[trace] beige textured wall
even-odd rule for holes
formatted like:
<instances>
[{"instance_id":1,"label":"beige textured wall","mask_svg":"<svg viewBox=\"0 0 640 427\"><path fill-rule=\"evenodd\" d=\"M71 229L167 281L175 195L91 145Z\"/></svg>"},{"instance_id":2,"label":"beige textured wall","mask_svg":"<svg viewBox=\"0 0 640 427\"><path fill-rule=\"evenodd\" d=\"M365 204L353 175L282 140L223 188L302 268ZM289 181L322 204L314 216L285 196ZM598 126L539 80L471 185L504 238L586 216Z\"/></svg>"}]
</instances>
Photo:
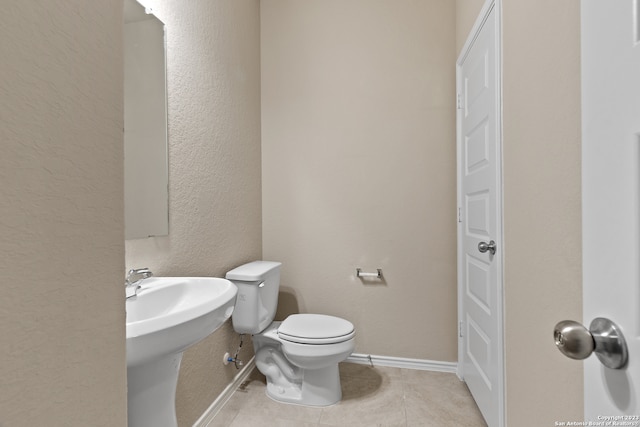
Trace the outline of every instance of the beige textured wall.
<instances>
[{"instance_id":1,"label":"beige textured wall","mask_svg":"<svg viewBox=\"0 0 640 427\"><path fill-rule=\"evenodd\" d=\"M313 1L263 0L261 4L263 161L263 249L265 259L283 261L281 306L283 315L290 311L315 312L341 316L355 323L357 334L355 352L453 362L457 357L456 325L455 122L455 4L449 0L319 0ZM355 278L356 266L371 272L382 267L385 283L363 282Z\"/></svg>"},{"instance_id":2,"label":"beige textured wall","mask_svg":"<svg viewBox=\"0 0 640 427\"><path fill-rule=\"evenodd\" d=\"M167 237L132 240L126 242L126 268L149 266L156 275L173 276L197 275L223 277L228 270L242 263L261 258L261 196L259 0L193 0L188 5L178 0L149 0L142 3L153 8L157 16L166 24L167 42L169 133L170 229ZM180 426L190 426L201 415L236 374L235 368L221 365L222 357L226 351L235 350L238 344L237 336L228 323L211 336L185 352L180 373L177 395L177 413ZM250 345L245 345L241 357L247 360L252 356Z\"/></svg>"},{"instance_id":3,"label":"beige textured wall","mask_svg":"<svg viewBox=\"0 0 640 427\"><path fill-rule=\"evenodd\" d=\"M0 301L0 341L2 349L0 368L0 424L4 427L41 426L125 426L126 422L125 316L122 283L124 266L123 169L123 134L122 3L118 0L109 0L98 3L77 1L55 2L12 2L4 5L0 18L0 233L0 276L3 280Z\"/></svg>"},{"instance_id":4,"label":"beige textured wall","mask_svg":"<svg viewBox=\"0 0 640 427\"><path fill-rule=\"evenodd\" d=\"M455 0L456 6L456 53L459 54L466 41L469 34L486 0Z\"/></svg>"},{"instance_id":5,"label":"beige textured wall","mask_svg":"<svg viewBox=\"0 0 640 427\"><path fill-rule=\"evenodd\" d=\"M556 420L581 420L583 416L583 378L582 363L567 359L556 350L552 336L553 325L561 319L582 319L581 244L580 20L579 0L559 2L551 0L531 2L505 0L503 29L504 71L504 107L505 265L507 404L509 425L528 426L552 425Z\"/></svg>"}]
</instances>

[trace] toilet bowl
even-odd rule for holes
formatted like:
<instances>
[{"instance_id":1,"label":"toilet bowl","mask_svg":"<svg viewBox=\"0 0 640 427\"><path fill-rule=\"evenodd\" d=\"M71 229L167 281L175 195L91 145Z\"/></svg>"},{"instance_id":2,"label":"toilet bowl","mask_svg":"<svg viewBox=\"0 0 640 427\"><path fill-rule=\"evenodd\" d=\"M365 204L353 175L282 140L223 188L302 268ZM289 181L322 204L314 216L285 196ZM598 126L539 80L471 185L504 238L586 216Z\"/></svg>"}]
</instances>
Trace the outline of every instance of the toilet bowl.
<instances>
[{"instance_id":1,"label":"toilet bowl","mask_svg":"<svg viewBox=\"0 0 640 427\"><path fill-rule=\"evenodd\" d=\"M352 353L355 345L355 331L352 323L338 317L315 314L296 314L288 317L278 328L278 336L281 340L284 354L295 365L305 369L320 369L341 362Z\"/></svg>"},{"instance_id":2,"label":"toilet bowl","mask_svg":"<svg viewBox=\"0 0 640 427\"><path fill-rule=\"evenodd\" d=\"M339 402L342 397L338 367L338 363L346 359L355 349L355 331L352 323L339 317L317 314L297 314L291 315L281 322L274 322L280 274L280 263L264 261L256 261L237 268L227 273L226 278L234 282L238 288L238 295L232 319L235 330L239 333L252 333L256 364L259 371L263 373L267 379L267 395L276 401L311 406L327 406Z\"/></svg>"}]
</instances>

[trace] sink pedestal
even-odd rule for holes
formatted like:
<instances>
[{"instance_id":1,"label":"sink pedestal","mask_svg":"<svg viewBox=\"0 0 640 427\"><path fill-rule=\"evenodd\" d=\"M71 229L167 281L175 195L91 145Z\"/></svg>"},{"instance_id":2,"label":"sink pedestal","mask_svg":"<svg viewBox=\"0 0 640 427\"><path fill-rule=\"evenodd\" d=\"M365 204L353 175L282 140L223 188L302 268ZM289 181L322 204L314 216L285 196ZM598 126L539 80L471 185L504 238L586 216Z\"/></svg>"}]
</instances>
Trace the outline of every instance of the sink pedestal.
<instances>
[{"instance_id":1,"label":"sink pedestal","mask_svg":"<svg viewBox=\"0 0 640 427\"><path fill-rule=\"evenodd\" d=\"M128 389L128 427L177 427L177 422L175 410L175 396L179 370L183 353L167 355L135 366L127 367Z\"/></svg>"},{"instance_id":2,"label":"sink pedestal","mask_svg":"<svg viewBox=\"0 0 640 427\"><path fill-rule=\"evenodd\" d=\"M177 427L175 400L177 382L183 351L213 333L229 319L234 309L237 287L227 279L198 277L150 277L143 280L135 296L126 299L126 353L128 388L128 427Z\"/></svg>"}]
</instances>

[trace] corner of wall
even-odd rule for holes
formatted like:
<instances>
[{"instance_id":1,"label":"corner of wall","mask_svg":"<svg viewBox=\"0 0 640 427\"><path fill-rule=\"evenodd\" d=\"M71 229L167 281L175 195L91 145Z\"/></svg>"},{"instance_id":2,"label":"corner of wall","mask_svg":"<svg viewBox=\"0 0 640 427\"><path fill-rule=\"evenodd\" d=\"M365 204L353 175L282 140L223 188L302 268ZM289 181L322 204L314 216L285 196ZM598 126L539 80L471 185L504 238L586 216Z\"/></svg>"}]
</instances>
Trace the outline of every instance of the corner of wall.
<instances>
[{"instance_id":1,"label":"corner of wall","mask_svg":"<svg viewBox=\"0 0 640 427\"><path fill-rule=\"evenodd\" d=\"M147 0L144 5L153 7L155 14L166 24L169 143L169 236L126 241L126 262L128 267L149 267L158 275L223 277L227 271L240 264L262 257L260 72L260 0L243 1L229 0L190 2L187 8L183 3L166 0ZM238 343L238 336L228 322L217 331L185 352L183 357L176 396L176 408L179 425L192 425L234 378L235 368L221 364L224 353L234 351ZM242 354L248 361L252 356L252 347L246 342Z\"/></svg>"}]
</instances>

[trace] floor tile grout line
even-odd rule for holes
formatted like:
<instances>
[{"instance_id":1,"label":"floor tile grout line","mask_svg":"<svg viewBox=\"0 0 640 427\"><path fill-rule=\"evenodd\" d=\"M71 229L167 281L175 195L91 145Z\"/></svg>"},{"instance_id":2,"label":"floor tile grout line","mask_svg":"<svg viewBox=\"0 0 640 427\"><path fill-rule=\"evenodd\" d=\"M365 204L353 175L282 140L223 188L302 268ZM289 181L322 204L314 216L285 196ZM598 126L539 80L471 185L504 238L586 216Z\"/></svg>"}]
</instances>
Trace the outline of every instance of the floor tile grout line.
<instances>
[{"instance_id":1,"label":"floor tile grout line","mask_svg":"<svg viewBox=\"0 0 640 427\"><path fill-rule=\"evenodd\" d=\"M405 376L403 372L401 372L400 379L402 384L403 396L403 406L405 422L405 427L409 426L408 425L407 401L407 390Z\"/></svg>"}]
</instances>

